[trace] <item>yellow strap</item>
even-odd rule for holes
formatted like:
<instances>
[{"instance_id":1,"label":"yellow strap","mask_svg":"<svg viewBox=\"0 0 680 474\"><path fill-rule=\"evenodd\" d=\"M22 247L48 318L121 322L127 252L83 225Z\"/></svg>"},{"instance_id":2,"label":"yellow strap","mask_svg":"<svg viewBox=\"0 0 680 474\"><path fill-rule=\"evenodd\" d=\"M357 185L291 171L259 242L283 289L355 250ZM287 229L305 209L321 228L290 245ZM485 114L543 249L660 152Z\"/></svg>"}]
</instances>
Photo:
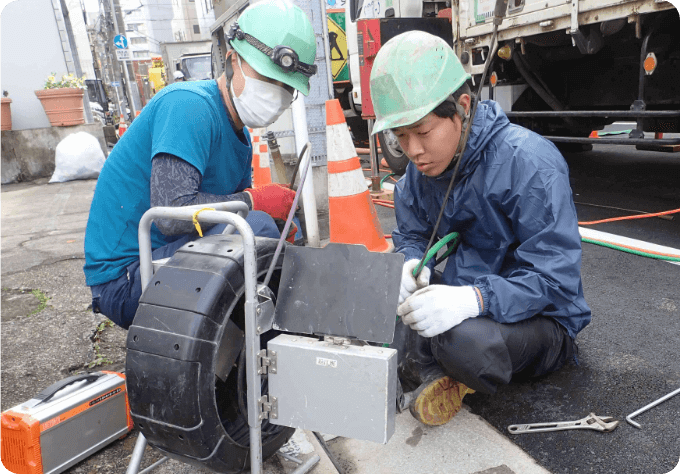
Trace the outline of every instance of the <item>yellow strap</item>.
<instances>
[{"instance_id":1,"label":"yellow strap","mask_svg":"<svg viewBox=\"0 0 680 474\"><path fill-rule=\"evenodd\" d=\"M214 208L204 208L197 210L193 215L192 219L195 227L200 237L203 237L202 230L200 225L197 219L199 213L203 212L204 211L213 211L216 209Z\"/></svg>"}]
</instances>

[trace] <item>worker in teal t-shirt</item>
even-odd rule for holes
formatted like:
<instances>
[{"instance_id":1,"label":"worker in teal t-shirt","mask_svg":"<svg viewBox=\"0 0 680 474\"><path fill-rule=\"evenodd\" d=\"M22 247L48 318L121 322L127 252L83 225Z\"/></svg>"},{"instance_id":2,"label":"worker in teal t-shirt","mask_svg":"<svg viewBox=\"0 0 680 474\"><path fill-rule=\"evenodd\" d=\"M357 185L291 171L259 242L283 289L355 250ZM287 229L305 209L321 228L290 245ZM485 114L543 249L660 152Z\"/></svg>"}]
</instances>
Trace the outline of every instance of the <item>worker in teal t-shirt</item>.
<instances>
[{"instance_id":1,"label":"worker in teal t-shirt","mask_svg":"<svg viewBox=\"0 0 680 474\"><path fill-rule=\"evenodd\" d=\"M316 41L310 21L300 8L281 0L269 0L247 8L233 27L227 39L232 48L226 55L226 72L216 80L177 83L166 87L153 97L113 149L102 170L96 186L85 235L85 277L93 296L93 311L101 313L123 328L128 328L133 320L141 293L139 266L138 226L143 213L154 206L181 206L230 201L243 201L252 210L246 219L257 236L280 237L275 219L286 220L292 206L295 193L283 185L273 184L251 189L252 148L246 127L257 128L269 126L291 105L296 90L308 95L310 77L315 74ZM151 236L154 259L169 257L186 242L199 238L191 222L162 220L152 225ZM220 233L225 227L217 224L203 234ZM294 238L294 229L287 238Z\"/></svg>"}]
</instances>

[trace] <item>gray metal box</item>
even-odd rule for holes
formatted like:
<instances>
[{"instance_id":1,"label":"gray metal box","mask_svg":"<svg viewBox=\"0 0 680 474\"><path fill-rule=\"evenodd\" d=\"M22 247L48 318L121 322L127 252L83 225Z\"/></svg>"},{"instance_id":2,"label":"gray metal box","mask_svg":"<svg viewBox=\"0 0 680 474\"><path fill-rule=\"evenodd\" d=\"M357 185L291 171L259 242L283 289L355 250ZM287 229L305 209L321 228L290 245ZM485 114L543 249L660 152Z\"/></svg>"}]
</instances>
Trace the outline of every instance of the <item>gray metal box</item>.
<instances>
[{"instance_id":1,"label":"gray metal box","mask_svg":"<svg viewBox=\"0 0 680 474\"><path fill-rule=\"evenodd\" d=\"M312 338L286 334L282 334L268 342L268 356L276 358L276 371L269 374L269 388L270 402L275 402L276 417L270 415L270 423L386 444L395 431L396 392L397 382L397 350L372 346L338 345Z\"/></svg>"}]
</instances>

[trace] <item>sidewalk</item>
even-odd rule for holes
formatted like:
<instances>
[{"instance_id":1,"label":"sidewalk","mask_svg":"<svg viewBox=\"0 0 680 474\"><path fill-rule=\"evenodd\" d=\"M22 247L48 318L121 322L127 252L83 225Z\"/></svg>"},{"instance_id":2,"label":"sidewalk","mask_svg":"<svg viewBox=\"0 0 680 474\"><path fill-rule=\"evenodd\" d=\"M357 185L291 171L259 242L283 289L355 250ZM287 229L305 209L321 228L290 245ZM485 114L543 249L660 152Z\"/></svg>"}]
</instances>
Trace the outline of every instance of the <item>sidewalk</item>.
<instances>
[{"instance_id":1,"label":"sidewalk","mask_svg":"<svg viewBox=\"0 0 680 474\"><path fill-rule=\"evenodd\" d=\"M106 319L91 312L89 290L85 285L82 271L84 234L90 204L96 181L92 180L47 185L46 180L2 186L2 247L2 340L1 407L4 411L30 398L44 388L68 376L90 370L125 370L125 332L117 327L97 327ZM348 474L436 473L475 474L547 473L534 460L485 421L464 408L450 423L441 427L429 427L418 424L408 413L398 414L396 432L387 445L341 438L329 441L328 445ZM137 435L136 431L73 467L67 472L108 474L125 472ZM266 463L265 472L271 474L290 473L296 465L277 456ZM170 460L153 471L159 473L185 473L208 472ZM378 207L384 231L388 234L394 226L393 210ZM317 451L326 467L320 465L310 472L318 474L334 472L321 452ZM148 449L142 468L161 458L158 453ZM312 456L308 448L301 458Z\"/></svg>"}]
</instances>

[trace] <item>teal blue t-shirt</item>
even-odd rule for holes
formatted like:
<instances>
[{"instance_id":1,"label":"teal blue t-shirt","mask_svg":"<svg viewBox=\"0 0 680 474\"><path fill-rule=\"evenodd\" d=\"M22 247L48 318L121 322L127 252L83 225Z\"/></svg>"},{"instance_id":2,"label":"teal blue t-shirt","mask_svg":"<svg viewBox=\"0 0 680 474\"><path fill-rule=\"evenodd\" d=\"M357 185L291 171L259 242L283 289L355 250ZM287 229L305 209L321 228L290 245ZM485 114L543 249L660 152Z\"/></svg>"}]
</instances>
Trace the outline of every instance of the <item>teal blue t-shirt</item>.
<instances>
[{"instance_id":1,"label":"teal blue t-shirt","mask_svg":"<svg viewBox=\"0 0 680 474\"><path fill-rule=\"evenodd\" d=\"M85 234L85 263L84 270L88 287L116 279L125 273L126 267L139 258L137 230L141 217L150 207L150 179L152 158L159 153L172 154L195 166L203 177L199 191L218 195L233 194L251 186L252 150L248 133L244 128L246 143L239 140L231 124L215 81L179 82L166 87L154 96L115 146L105 163L97 182ZM170 242L154 225L151 231L152 248L156 249Z\"/></svg>"}]
</instances>

